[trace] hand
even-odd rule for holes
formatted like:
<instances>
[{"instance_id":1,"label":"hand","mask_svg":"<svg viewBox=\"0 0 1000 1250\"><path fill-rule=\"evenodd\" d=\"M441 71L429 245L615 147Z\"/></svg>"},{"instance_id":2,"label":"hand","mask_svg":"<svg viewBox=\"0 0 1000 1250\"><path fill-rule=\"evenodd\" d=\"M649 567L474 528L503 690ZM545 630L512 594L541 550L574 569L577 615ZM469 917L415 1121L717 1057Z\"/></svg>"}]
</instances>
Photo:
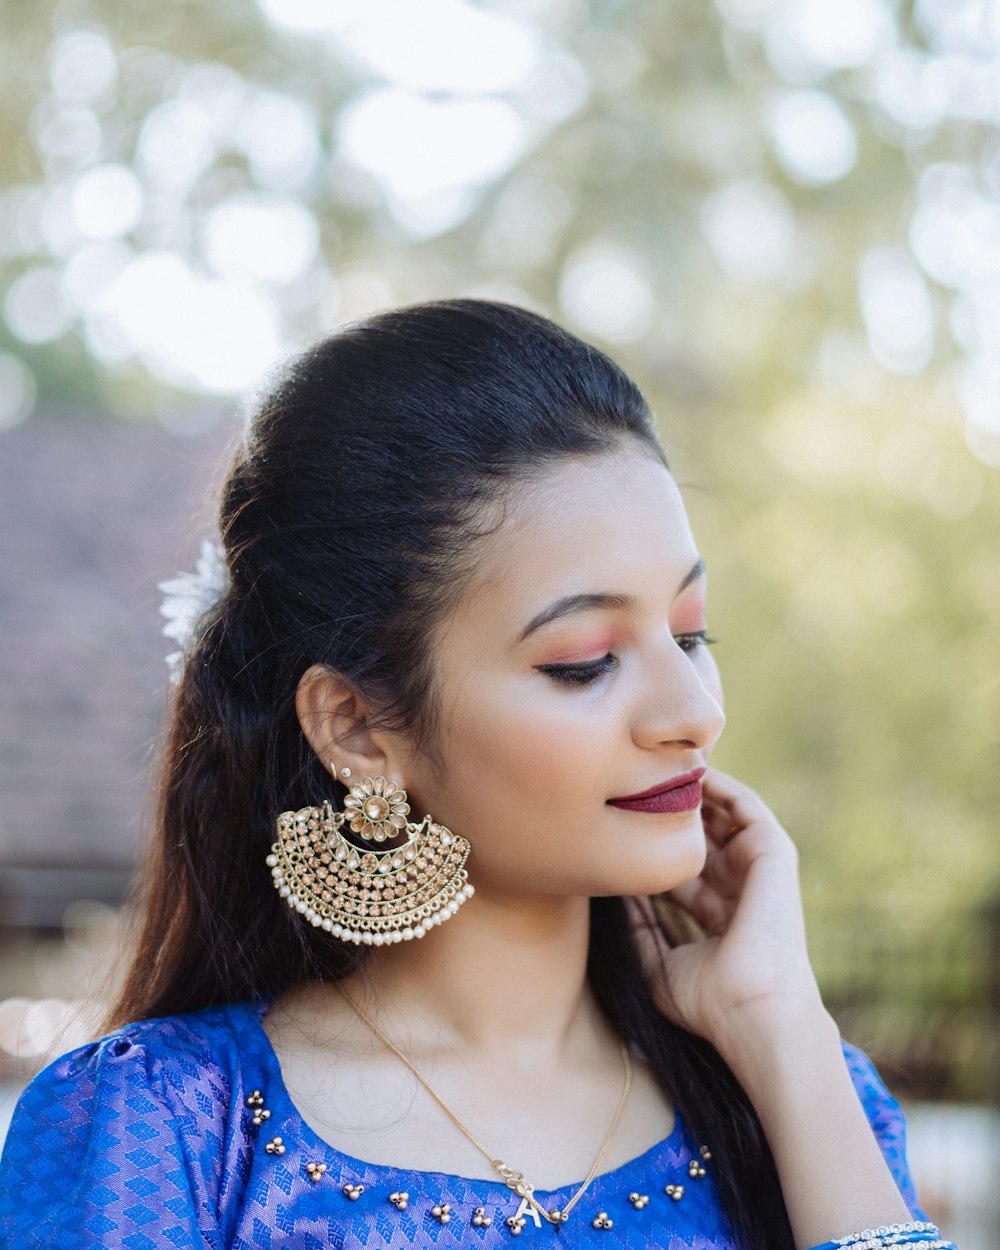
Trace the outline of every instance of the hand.
<instances>
[{"instance_id":1,"label":"hand","mask_svg":"<svg viewBox=\"0 0 1000 1250\"><path fill-rule=\"evenodd\" d=\"M750 1041L746 1032L825 1012L808 958L798 879L798 857L795 845L764 802L750 788L712 768L704 775L702 816L708 847L705 867L697 878L669 892L668 897L697 922L707 937L670 948L653 920L649 899L630 899L633 917L658 1006L675 1023L710 1040L721 1053Z\"/></svg>"}]
</instances>

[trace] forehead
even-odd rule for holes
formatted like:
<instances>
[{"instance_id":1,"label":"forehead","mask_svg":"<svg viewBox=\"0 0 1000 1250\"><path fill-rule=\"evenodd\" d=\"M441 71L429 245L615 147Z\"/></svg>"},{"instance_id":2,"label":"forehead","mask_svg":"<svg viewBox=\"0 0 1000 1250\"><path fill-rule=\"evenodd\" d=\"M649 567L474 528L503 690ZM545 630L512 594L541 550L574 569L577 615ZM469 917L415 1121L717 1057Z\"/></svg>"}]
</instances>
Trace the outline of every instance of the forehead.
<instances>
[{"instance_id":1,"label":"forehead","mask_svg":"<svg viewBox=\"0 0 1000 1250\"><path fill-rule=\"evenodd\" d=\"M679 490L667 467L639 447L619 451L562 461L517 488L508 499L500 525L477 543L477 572L458 609L461 615L497 623L524 622L551 599L579 592L619 592L645 598L673 592L698 555Z\"/></svg>"}]
</instances>

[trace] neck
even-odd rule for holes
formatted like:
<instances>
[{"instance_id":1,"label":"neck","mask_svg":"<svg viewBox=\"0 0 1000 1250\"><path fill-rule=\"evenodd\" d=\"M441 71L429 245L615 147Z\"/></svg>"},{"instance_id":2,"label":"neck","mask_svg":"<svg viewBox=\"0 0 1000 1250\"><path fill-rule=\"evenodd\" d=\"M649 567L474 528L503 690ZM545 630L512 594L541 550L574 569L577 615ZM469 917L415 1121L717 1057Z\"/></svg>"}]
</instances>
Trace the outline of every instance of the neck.
<instances>
[{"instance_id":1,"label":"neck","mask_svg":"<svg viewBox=\"0 0 1000 1250\"><path fill-rule=\"evenodd\" d=\"M344 986L348 993L371 1013L389 1035L400 1022L417 1045L435 1046L446 1040L459 1047L473 1047L479 1054L530 1055L545 1052L558 1058L584 1032L589 1035L608 1030L589 993L586 977L590 901L580 897L522 898L490 893L481 887L473 900L454 918L417 941L381 948L372 956L365 972Z\"/></svg>"}]
</instances>

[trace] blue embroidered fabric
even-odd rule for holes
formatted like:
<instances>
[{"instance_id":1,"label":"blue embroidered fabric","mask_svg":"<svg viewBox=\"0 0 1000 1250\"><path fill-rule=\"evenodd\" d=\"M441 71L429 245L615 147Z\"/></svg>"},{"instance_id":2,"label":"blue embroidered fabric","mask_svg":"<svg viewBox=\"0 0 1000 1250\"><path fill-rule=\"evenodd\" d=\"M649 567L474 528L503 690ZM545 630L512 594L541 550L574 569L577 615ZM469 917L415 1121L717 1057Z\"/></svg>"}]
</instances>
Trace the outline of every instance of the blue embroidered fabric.
<instances>
[{"instance_id":1,"label":"blue embroidered fabric","mask_svg":"<svg viewBox=\"0 0 1000 1250\"><path fill-rule=\"evenodd\" d=\"M0 1245L6 1250L373 1250L510 1244L508 1221L522 1203L503 1183L369 1164L339 1152L321 1140L298 1114L285 1089L277 1057L261 1022L269 1002L258 1000L129 1025L60 1058L36 1076L19 1099L0 1164ZM538 1223L527 1210L519 1239L564 1250L585 1245L610 1250L734 1250L713 1178L711 1160L704 1160L678 1112L673 1133L640 1156L594 1180L562 1229ZM905 1123L901 1110L865 1053L844 1042L844 1055L862 1103L913 1218L922 1219L905 1157ZM564 1205L576 1188L536 1194L547 1208ZM254 1126L254 1092L271 1115ZM670 1184L684 1187L679 1201L664 1192ZM446 1205L450 1219L443 1223L431 1210ZM595 1229L592 1222L603 1211L609 1226ZM389 1198L408 1193L404 1210ZM647 1204L634 1204L629 1194L649 1196ZM364 1187L353 1199L343 1187Z\"/></svg>"}]
</instances>

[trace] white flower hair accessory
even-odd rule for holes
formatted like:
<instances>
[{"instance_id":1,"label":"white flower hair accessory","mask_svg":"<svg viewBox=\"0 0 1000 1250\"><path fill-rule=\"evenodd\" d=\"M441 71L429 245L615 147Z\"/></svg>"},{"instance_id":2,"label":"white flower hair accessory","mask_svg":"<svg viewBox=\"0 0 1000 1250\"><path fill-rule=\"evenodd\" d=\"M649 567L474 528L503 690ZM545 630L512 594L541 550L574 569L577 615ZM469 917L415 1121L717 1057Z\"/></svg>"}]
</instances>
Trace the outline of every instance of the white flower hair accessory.
<instances>
[{"instance_id":1,"label":"white flower hair accessory","mask_svg":"<svg viewBox=\"0 0 1000 1250\"><path fill-rule=\"evenodd\" d=\"M222 549L215 543L207 539L202 541L195 569L158 584L164 595L159 611L166 620L161 633L176 642L180 649L166 656L171 683L176 684L180 678L186 653L194 640L200 620L230 589L230 580Z\"/></svg>"}]
</instances>

